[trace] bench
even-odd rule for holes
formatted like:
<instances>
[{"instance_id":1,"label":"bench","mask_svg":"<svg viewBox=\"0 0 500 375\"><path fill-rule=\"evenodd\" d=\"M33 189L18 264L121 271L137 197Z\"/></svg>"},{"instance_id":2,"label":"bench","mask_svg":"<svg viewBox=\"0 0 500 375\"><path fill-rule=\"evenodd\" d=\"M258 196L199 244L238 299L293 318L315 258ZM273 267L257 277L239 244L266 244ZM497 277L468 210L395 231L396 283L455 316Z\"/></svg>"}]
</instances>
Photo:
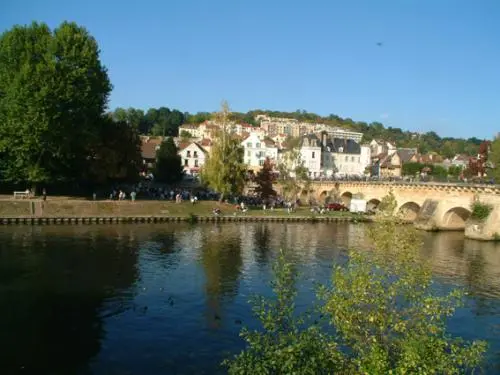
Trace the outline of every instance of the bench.
<instances>
[{"instance_id":1,"label":"bench","mask_svg":"<svg viewBox=\"0 0 500 375\"><path fill-rule=\"evenodd\" d=\"M26 198L29 196L29 195L30 194L25 191L14 191L14 198L16 199L17 197Z\"/></svg>"}]
</instances>

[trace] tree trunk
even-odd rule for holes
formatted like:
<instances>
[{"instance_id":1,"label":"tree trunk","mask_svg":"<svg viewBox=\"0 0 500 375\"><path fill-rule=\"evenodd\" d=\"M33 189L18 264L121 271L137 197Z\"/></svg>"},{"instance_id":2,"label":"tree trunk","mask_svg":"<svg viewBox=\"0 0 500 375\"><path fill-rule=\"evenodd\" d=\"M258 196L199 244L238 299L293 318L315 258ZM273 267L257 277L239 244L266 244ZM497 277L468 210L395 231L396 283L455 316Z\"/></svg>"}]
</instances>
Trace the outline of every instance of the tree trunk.
<instances>
[{"instance_id":1,"label":"tree trunk","mask_svg":"<svg viewBox=\"0 0 500 375\"><path fill-rule=\"evenodd\" d=\"M220 196L219 201L219 203L220 205L223 201L224 197L224 193L221 193Z\"/></svg>"}]
</instances>

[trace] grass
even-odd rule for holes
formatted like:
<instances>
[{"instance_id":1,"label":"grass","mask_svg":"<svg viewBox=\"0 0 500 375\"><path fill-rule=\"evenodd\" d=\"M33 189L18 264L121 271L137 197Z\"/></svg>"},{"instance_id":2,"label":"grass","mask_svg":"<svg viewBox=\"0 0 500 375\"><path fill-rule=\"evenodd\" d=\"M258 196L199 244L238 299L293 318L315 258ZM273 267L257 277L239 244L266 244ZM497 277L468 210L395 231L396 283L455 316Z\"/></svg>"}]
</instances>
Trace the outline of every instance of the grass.
<instances>
[{"instance_id":1,"label":"grass","mask_svg":"<svg viewBox=\"0 0 500 375\"><path fill-rule=\"evenodd\" d=\"M286 209L281 208L264 211L261 207L251 208L243 214L234 204L219 203L214 201L200 201L194 205L187 201L180 203L169 201L98 201L72 200L53 200L49 199L44 203L43 216L50 217L79 217L102 216L164 216L187 217L194 222L198 216L212 216L213 208L219 207L223 216L281 217L359 217L359 214L344 212L328 212L324 214L311 213L309 207L300 207L294 212L289 214ZM18 202L6 201L0 201L0 217L19 216L30 216L29 201Z\"/></svg>"}]
</instances>

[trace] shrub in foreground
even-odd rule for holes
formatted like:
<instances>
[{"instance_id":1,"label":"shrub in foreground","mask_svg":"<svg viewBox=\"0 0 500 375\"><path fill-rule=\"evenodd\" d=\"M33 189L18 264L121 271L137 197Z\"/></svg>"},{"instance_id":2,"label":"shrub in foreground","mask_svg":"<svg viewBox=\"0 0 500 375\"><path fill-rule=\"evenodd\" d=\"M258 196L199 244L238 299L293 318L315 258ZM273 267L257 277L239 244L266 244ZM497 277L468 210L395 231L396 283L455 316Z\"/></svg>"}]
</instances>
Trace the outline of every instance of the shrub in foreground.
<instances>
[{"instance_id":1,"label":"shrub in foreground","mask_svg":"<svg viewBox=\"0 0 500 375\"><path fill-rule=\"evenodd\" d=\"M322 302L317 308L317 314L332 326L328 329L309 315L297 315L294 303L297 292L296 283L297 279L295 269L281 254L274 267L275 278L273 282L274 300L257 297L253 300L254 312L262 324L262 331L250 331L244 328L241 335L247 343L247 348L235 357L224 362L231 374L328 374L335 373L358 374L406 374L410 373L431 374L459 374L478 368L486 350L486 343L479 341L467 342L459 338L452 337L446 330L447 320L463 302L463 294L456 289L446 296L438 295L432 290L431 266L419 257L420 240L414 228L398 226L394 220L386 220L373 226L370 232L373 248L369 251L350 251L348 265L334 267L331 285L322 285L318 291L318 300Z\"/></svg>"}]
</instances>

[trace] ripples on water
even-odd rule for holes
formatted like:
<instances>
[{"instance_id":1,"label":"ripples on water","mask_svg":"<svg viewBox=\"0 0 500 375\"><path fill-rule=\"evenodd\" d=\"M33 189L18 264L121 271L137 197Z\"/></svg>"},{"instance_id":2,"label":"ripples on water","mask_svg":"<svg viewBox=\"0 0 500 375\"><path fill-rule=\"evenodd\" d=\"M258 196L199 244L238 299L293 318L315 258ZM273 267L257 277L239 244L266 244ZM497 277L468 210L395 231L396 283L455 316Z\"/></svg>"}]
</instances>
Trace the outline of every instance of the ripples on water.
<instances>
[{"instance_id":1,"label":"ripples on water","mask_svg":"<svg viewBox=\"0 0 500 375\"><path fill-rule=\"evenodd\" d=\"M213 374L221 371L217 364L229 353L236 353L244 347L238 335L242 325L257 327L247 300L254 293L269 294L270 268L279 248L290 249L290 256L299 267L302 279L298 306L307 306L314 298L312 291L314 282L328 282L333 262L345 259L347 248L368 246L365 225L337 224L304 224L249 223L243 224L213 224L191 226L182 224L149 225L0 227L0 374L139 374ZM464 240L462 233L424 233L423 255L432 261L438 289L447 290L453 286L464 286L470 294L469 306L459 310L450 323L451 332L468 338L482 338L490 342L490 372L498 371L500 344L500 245Z\"/></svg>"}]
</instances>

